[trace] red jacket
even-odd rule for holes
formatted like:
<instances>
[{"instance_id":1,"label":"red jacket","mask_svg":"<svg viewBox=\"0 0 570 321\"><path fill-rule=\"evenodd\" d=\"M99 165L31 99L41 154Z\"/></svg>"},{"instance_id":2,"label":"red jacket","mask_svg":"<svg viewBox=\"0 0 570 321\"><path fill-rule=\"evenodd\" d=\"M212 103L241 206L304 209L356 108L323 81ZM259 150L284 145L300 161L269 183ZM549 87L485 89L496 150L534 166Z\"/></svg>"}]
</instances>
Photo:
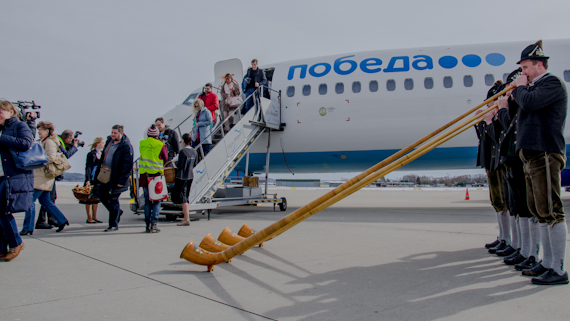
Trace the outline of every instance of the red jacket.
<instances>
[{"instance_id":1,"label":"red jacket","mask_svg":"<svg viewBox=\"0 0 570 321\"><path fill-rule=\"evenodd\" d=\"M218 110L219 106L219 100L217 94L210 92L210 93L200 96L199 98L203 100L206 108L211 111L212 115L212 118L213 122L217 122L216 121L215 111Z\"/></svg>"}]
</instances>

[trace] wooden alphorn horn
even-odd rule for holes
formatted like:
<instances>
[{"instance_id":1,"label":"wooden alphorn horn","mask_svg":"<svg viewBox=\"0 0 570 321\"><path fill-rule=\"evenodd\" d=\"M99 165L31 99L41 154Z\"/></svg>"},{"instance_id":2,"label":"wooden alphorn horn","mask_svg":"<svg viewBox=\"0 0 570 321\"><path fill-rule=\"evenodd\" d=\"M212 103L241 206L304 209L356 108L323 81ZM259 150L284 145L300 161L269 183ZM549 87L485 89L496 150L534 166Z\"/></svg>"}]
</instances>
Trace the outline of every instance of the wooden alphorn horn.
<instances>
[{"instance_id":1,"label":"wooden alphorn horn","mask_svg":"<svg viewBox=\"0 0 570 321\"><path fill-rule=\"evenodd\" d=\"M279 234L358 190L380 177L408 163L447 141L480 121L483 115L497 107L490 108L481 114L470 117L467 121L428 144L403 157L408 152L431 139L456 123L460 121L488 103L493 101L515 87L511 85L447 124L377 164L314 201L295 211L278 221L220 253L209 253L193 251L198 254L186 259L195 264L207 265L210 272L215 264L219 264L223 260L227 261L236 255L241 254L251 248ZM379 170L389 165L386 170Z\"/></svg>"}]
</instances>

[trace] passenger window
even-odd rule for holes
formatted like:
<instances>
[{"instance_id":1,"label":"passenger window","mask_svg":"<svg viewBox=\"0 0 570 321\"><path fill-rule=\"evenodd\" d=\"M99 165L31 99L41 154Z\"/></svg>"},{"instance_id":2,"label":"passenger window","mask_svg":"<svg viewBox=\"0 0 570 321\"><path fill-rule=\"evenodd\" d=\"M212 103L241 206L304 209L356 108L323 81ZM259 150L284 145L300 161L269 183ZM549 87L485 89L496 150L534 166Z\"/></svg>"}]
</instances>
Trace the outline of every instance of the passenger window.
<instances>
[{"instance_id":1,"label":"passenger window","mask_svg":"<svg viewBox=\"0 0 570 321\"><path fill-rule=\"evenodd\" d=\"M564 73L564 79L566 82L570 82L570 70L565 70Z\"/></svg>"},{"instance_id":2,"label":"passenger window","mask_svg":"<svg viewBox=\"0 0 570 321\"><path fill-rule=\"evenodd\" d=\"M361 83L357 81L354 81L352 85L352 89L353 93L359 93L361 90Z\"/></svg>"},{"instance_id":3,"label":"passenger window","mask_svg":"<svg viewBox=\"0 0 570 321\"><path fill-rule=\"evenodd\" d=\"M445 78L444 76L443 82L444 88L451 88L453 85L453 81L451 76L446 76Z\"/></svg>"},{"instance_id":4,"label":"passenger window","mask_svg":"<svg viewBox=\"0 0 570 321\"><path fill-rule=\"evenodd\" d=\"M414 86L413 79L409 78L407 79L405 79L404 86L405 89L408 90L412 90Z\"/></svg>"},{"instance_id":5,"label":"passenger window","mask_svg":"<svg viewBox=\"0 0 570 321\"><path fill-rule=\"evenodd\" d=\"M426 77L424 81L424 87L427 89L432 89L434 87L434 83L433 78L429 77Z\"/></svg>"},{"instance_id":6,"label":"passenger window","mask_svg":"<svg viewBox=\"0 0 570 321\"><path fill-rule=\"evenodd\" d=\"M289 97L293 97L295 94L295 87L293 86L289 86L287 89L287 96Z\"/></svg>"},{"instance_id":7,"label":"passenger window","mask_svg":"<svg viewBox=\"0 0 570 321\"><path fill-rule=\"evenodd\" d=\"M304 85L303 88L302 92L304 96L309 96L311 93L311 86L309 85Z\"/></svg>"},{"instance_id":8,"label":"passenger window","mask_svg":"<svg viewBox=\"0 0 570 321\"><path fill-rule=\"evenodd\" d=\"M485 84L488 86L492 86L494 83L495 82L493 74L486 74L485 77Z\"/></svg>"},{"instance_id":9,"label":"passenger window","mask_svg":"<svg viewBox=\"0 0 570 321\"><path fill-rule=\"evenodd\" d=\"M503 76L503 82L506 83L508 75L510 75L508 73L504 73Z\"/></svg>"},{"instance_id":10,"label":"passenger window","mask_svg":"<svg viewBox=\"0 0 570 321\"><path fill-rule=\"evenodd\" d=\"M342 94L344 91L344 84L342 83L337 83L335 87L335 92L338 94Z\"/></svg>"},{"instance_id":11,"label":"passenger window","mask_svg":"<svg viewBox=\"0 0 570 321\"><path fill-rule=\"evenodd\" d=\"M464 86L467 87L472 87L473 83L473 77L470 75L465 75L463 81L464 79Z\"/></svg>"},{"instance_id":12,"label":"passenger window","mask_svg":"<svg viewBox=\"0 0 570 321\"><path fill-rule=\"evenodd\" d=\"M387 81L386 86L387 90L390 91L394 91L396 87L396 85L395 80L391 79Z\"/></svg>"},{"instance_id":13,"label":"passenger window","mask_svg":"<svg viewBox=\"0 0 570 321\"><path fill-rule=\"evenodd\" d=\"M326 95L327 91L327 86L326 84L323 84L319 85L319 94L322 95Z\"/></svg>"},{"instance_id":14,"label":"passenger window","mask_svg":"<svg viewBox=\"0 0 570 321\"><path fill-rule=\"evenodd\" d=\"M371 81L370 80L369 87L370 92L377 92L378 90L378 82L375 80Z\"/></svg>"}]
</instances>

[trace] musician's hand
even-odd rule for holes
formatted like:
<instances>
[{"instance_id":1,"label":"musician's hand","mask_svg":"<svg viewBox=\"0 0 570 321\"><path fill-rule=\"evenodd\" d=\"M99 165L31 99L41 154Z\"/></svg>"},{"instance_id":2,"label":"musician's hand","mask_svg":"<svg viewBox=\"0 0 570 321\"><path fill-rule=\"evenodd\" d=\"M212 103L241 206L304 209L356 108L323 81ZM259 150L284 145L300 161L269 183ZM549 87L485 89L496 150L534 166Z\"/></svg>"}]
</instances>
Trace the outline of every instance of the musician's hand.
<instances>
[{"instance_id":1,"label":"musician's hand","mask_svg":"<svg viewBox=\"0 0 570 321\"><path fill-rule=\"evenodd\" d=\"M478 110L477 110L475 115L478 115L482 113L484 111L480 109Z\"/></svg>"},{"instance_id":2,"label":"musician's hand","mask_svg":"<svg viewBox=\"0 0 570 321\"><path fill-rule=\"evenodd\" d=\"M484 120L487 124L491 124L494 116L496 115L497 109L493 109L493 110L489 112L484 115Z\"/></svg>"},{"instance_id":3,"label":"musician's hand","mask_svg":"<svg viewBox=\"0 0 570 321\"><path fill-rule=\"evenodd\" d=\"M499 108L508 108L508 96L500 96L497 101L497 106L498 104Z\"/></svg>"},{"instance_id":4,"label":"musician's hand","mask_svg":"<svg viewBox=\"0 0 570 321\"><path fill-rule=\"evenodd\" d=\"M520 75L515 78L514 82L517 87L520 86L527 86L528 84L528 78L527 76L523 74L524 75Z\"/></svg>"}]
</instances>

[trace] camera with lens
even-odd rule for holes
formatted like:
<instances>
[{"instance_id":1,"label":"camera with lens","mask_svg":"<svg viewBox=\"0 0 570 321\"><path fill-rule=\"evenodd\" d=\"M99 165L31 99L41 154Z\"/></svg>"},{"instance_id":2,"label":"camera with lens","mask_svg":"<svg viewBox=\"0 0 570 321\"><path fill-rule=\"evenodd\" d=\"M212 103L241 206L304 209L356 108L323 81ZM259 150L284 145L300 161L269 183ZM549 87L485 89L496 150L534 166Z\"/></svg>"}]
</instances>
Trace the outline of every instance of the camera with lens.
<instances>
[{"instance_id":1,"label":"camera with lens","mask_svg":"<svg viewBox=\"0 0 570 321\"><path fill-rule=\"evenodd\" d=\"M21 110L20 111L20 120L23 121L30 120L34 120L38 118L40 118L40 112L38 111L34 111L41 108L41 106L35 104L35 101L31 100L33 101L19 101L12 104ZM25 111L28 109L32 109L32 111ZM32 112L36 114L32 114L32 113Z\"/></svg>"},{"instance_id":2,"label":"camera with lens","mask_svg":"<svg viewBox=\"0 0 570 321\"><path fill-rule=\"evenodd\" d=\"M74 137L74 141L77 141L77 145L80 147L84 147L85 143L84 141L81 141L78 139L79 135L82 135L82 132L80 131L75 131Z\"/></svg>"}]
</instances>

